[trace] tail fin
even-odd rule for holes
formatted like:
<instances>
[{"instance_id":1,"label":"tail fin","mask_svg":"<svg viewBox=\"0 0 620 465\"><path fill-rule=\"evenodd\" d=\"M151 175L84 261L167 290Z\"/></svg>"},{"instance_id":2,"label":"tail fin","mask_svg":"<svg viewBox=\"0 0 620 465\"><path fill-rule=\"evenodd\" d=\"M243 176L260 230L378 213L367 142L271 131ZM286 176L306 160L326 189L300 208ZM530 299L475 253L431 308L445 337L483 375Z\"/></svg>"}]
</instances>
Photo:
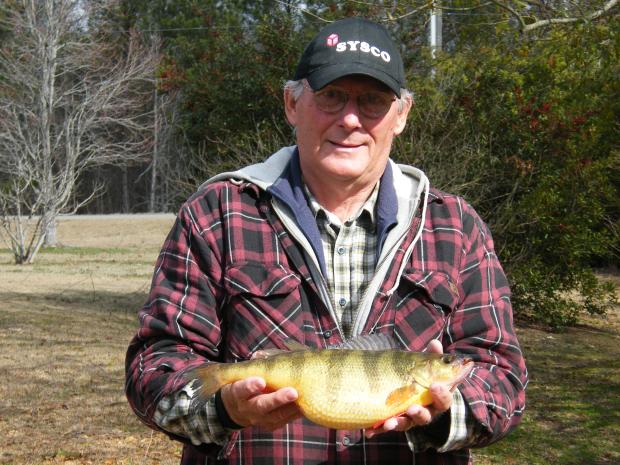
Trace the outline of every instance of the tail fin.
<instances>
[{"instance_id":1,"label":"tail fin","mask_svg":"<svg viewBox=\"0 0 620 465\"><path fill-rule=\"evenodd\" d=\"M207 397L213 394L226 383L222 382L220 374L221 364L217 363L212 363L191 371L188 375L194 379L198 378L202 384L200 391L201 396Z\"/></svg>"}]
</instances>

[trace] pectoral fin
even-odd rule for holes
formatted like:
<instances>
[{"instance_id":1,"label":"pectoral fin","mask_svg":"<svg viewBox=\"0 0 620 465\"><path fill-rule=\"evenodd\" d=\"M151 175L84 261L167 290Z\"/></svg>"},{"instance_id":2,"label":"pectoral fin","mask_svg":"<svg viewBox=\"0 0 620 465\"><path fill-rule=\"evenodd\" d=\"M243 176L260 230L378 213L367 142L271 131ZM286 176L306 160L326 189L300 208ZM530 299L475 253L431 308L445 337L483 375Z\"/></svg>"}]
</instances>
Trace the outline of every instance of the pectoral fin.
<instances>
[{"instance_id":1,"label":"pectoral fin","mask_svg":"<svg viewBox=\"0 0 620 465\"><path fill-rule=\"evenodd\" d=\"M386 405L389 407L395 407L410 402L412 398L419 394L420 389L417 384L413 383L396 389L390 393L386 399Z\"/></svg>"},{"instance_id":2,"label":"pectoral fin","mask_svg":"<svg viewBox=\"0 0 620 465\"><path fill-rule=\"evenodd\" d=\"M410 405L416 404L423 405L430 405L433 401L430 391L425 387L414 381L412 384L398 388L391 392L386 399L386 406L393 408L402 407L404 412Z\"/></svg>"}]
</instances>

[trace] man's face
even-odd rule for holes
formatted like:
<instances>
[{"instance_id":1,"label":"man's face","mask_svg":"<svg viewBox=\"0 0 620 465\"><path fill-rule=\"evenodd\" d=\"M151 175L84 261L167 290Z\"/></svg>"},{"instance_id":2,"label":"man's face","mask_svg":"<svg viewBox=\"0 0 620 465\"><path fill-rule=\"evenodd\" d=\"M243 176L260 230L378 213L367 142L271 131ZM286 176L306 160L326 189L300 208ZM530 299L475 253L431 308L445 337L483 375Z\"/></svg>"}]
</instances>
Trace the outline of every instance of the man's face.
<instances>
[{"instance_id":1,"label":"man's face","mask_svg":"<svg viewBox=\"0 0 620 465\"><path fill-rule=\"evenodd\" d=\"M319 186L323 183L338 183L342 185L374 185L383 173L388 159L393 138L403 131L410 106L409 101L400 113L392 92L377 80L362 76L347 76L334 81L319 92L325 92L331 89L348 94L348 99L341 111L323 111L317 97L307 84L297 102L289 92L285 93L285 108L288 120L296 129L302 172L309 186ZM359 109L358 96L378 92L385 94L390 102L387 113L378 117L370 117Z\"/></svg>"}]
</instances>

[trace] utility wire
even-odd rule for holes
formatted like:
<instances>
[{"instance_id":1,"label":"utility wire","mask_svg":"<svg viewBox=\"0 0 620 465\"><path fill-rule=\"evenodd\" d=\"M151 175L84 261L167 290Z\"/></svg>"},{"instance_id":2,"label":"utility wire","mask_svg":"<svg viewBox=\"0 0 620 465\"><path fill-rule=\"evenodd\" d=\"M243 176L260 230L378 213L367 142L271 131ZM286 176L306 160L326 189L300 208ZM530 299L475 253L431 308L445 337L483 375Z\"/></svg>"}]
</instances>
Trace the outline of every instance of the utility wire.
<instances>
[{"instance_id":1,"label":"utility wire","mask_svg":"<svg viewBox=\"0 0 620 465\"><path fill-rule=\"evenodd\" d=\"M104 32L111 33L128 33L132 32L149 33L174 32L193 31L209 30L210 31L228 31L242 28L239 26L219 26L203 26L184 28L180 27L178 28L144 29L138 28L140 29L129 30L119 29L103 30ZM449 12L443 11L443 16L479 17L490 17L492 16L501 17L506 15L499 13L488 13L490 14L474 13Z\"/></svg>"}]
</instances>

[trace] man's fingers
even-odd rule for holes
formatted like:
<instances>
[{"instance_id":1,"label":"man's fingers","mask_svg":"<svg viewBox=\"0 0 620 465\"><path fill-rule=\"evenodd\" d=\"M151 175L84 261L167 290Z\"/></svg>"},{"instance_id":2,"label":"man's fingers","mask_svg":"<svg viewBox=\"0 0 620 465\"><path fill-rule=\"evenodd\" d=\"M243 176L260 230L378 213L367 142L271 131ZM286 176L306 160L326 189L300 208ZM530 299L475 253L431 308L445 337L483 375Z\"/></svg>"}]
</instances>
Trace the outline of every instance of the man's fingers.
<instances>
[{"instance_id":1,"label":"man's fingers","mask_svg":"<svg viewBox=\"0 0 620 465\"><path fill-rule=\"evenodd\" d=\"M258 425L263 426L269 429L274 429L286 423L289 417L295 418L299 411L294 401L299 397L297 391L292 388L285 388L272 392L264 393L266 386L265 380L259 377L251 377L222 387L221 391L222 399L225 408L232 420L236 423L243 426Z\"/></svg>"},{"instance_id":2,"label":"man's fingers","mask_svg":"<svg viewBox=\"0 0 620 465\"><path fill-rule=\"evenodd\" d=\"M266 422L264 426L269 429L274 430L279 428L292 421L301 417L302 416L301 412L296 404L286 404L284 406L270 412L270 414L265 418Z\"/></svg>"},{"instance_id":3,"label":"man's fingers","mask_svg":"<svg viewBox=\"0 0 620 465\"><path fill-rule=\"evenodd\" d=\"M385 431L393 431L391 430L399 431L403 431L409 429L412 425L410 419L403 415L397 417L393 417L385 421L381 428Z\"/></svg>"},{"instance_id":4,"label":"man's fingers","mask_svg":"<svg viewBox=\"0 0 620 465\"><path fill-rule=\"evenodd\" d=\"M233 397L240 400L246 400L259 394L264 391L266 384L265 380L259 377L252 377L235 382L230 385L230 392ZM223 389L227 387L224 385Z\"/></svg>"},{"instance_id":5,"label":"man's fingers","mask_svg":"<svg viewBox=\"0 0 620 465\"><path fill-rule=\"evenodd\" d=\"M252 354L250 358L252 360L259 359L263 359L268 357L268 351L258 350L253 353Z\"/></svg>"},{"instance_id":6,"label":"man's fingers","mask_svg":"<svg viewBox=\"0 0 620 465\"><path fill-rule=\"evenodd\" d=\"M267 414L287 404L294 402L298 397L297 391L292 388L284 388L277 391L260 395L250 400L250 403L259 414Z\"/></svg>"},{"instance_id":7,"label":"man's fingers","mask_svg":"<svg viewBox=\"0 0 620 465\"><path fill-rule=\"evenodd\" d=\"M416 426L423 426L428 424L432 421L434 417L446 411L451 407L453 396L451 392L446 385L438 383L433 383L430 387L430 391L433 398L433 403L428 406L423 406L416 404L410 406L404 414L400 416L387 419L380 427L366 430L366 437L370 438L377 434L383 433L389 431L405 431Z\"/></svg>"},{"instance_id":8,"label":"man's fingers","mask_svg":"<svg viewBox=\"0 0 620 465\"><path fill-rule=\"evenodd\" d=\"M386 420L380 427L372 429L367 429L365 433L366 437L370 438L377 434L384 433L390 431L405 431L411 428L413 425L410 419L403 415L404 416L393 417Z\"/></svg>"},{"instance_id":9,"label":"man's fingers","mask_svg":"<svg viewBox=\"0 0 620 465\"><path fill-rule=\"evenodd\" d=\"M433 400L432 406L435 414L444 412L450 408L453 400L453 395L446 385L439 383L434 383L430 385L430 390Z\"/></svg>"},{"instance_id":10,"label":"man's fingers","mask_svg":"<svg viewBox=\"0 0 620 465\"><path fill-rule=\"evenodd\" d=\"M406 411L405 415L411 419L414 426L418 426L425 425L431 422L433 418L450 409L453 399L452 393L444 384L434 383L430 387L430 391L433 398L433 402L430 406L423 407L419 405L413 405Z\"/></svg>"},{"instance_id":11,"label":"man's fingers","mask_svg":"<svg viewBox=\"0 0 620 465\"><path fill-rule=\"evenodd\" d=\"M428 408L418 405L413 405L407 409L405 416L411 420L411 426L421 426L426 425L431 422L432 416L432 412Z\"/></svg>"},{"instance_id":12,"label":"man's fingers","mask_svg":"<svg viewBox=\"0 0 620 465\"><path fill-rule=\"evenodd\" d=\"M434 340L431 340L427 347L427 351L433 353L443 353L443 349L442 345L440 341L436 339L432 339Z\"/></svg>"}]
</instances>

